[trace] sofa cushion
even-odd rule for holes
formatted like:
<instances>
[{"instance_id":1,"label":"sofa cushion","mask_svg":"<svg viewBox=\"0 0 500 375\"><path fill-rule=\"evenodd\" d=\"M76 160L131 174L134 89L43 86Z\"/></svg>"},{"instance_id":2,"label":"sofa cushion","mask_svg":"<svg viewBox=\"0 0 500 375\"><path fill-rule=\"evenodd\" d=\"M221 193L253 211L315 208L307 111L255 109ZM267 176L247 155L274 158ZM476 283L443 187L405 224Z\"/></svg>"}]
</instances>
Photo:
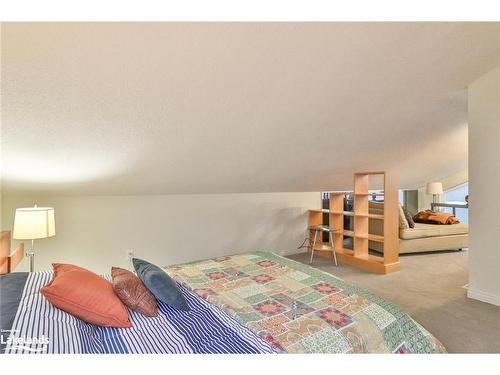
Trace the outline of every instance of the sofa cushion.
<instances>
[{"instance_id":1,"label":"sofa cushion","mask_svg":"<svg viewBox=\"0 0 500 375\"><path fill-rule=\"evenodd\" d=\"M454 235L464 234L468 234L468 224L463 223L452 225L425 224L421 223L415 223L415 228L401 229L400 228L399 235L401 239L413 239L431 237Z\"/></svg>"}]
</instances>

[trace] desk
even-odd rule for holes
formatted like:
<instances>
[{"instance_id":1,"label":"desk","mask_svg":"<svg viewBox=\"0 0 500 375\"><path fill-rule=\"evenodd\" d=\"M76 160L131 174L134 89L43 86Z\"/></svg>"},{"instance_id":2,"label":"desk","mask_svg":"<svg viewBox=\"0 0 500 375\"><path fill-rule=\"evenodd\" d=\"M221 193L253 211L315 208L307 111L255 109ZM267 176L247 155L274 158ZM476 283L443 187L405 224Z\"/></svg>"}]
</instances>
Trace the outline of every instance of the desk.
<instances>
[{"instance_id":1,"label":"desk","mask_svg":"<svg viewBox=\"0 0 500 375\"><path fill-rule=\"evenodd\" d=\"M431 203L431 210L434 211L435 207L448 207L452 208L453 211L453 215L457 216L456 215L456 208L467 208L468 210L468 202L440 202L438 203Z\"/></svg>"}]
</instances>

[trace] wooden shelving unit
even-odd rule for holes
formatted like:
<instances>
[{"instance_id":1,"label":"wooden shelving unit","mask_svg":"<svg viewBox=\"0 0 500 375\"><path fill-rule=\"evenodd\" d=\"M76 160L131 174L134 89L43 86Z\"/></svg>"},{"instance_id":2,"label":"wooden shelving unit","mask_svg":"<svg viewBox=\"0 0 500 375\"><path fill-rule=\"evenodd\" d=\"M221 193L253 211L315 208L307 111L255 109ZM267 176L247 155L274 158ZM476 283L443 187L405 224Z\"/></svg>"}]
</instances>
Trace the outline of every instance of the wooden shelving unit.
<instances>
[{"instance_id":1,"label":"wooden shelving unit","mask_svg":"<svg viewBox=\"0 0 500 375\"><path fill-rule=\"evenodd\" d=\"M309 225L323 225L323 213L329 213L329 226L340 229L332 233L338 261L373 272L386 274L400 270L398 242L398 206L397 185L392 176L385 172L360 172L354 174L354 191L331 192L329 210L309 210ZM384 196L384 214L369 214L369 196ZM369 193L369 178L376 175L383 178L383 193ZM383 220L384 231L382 236L369 233L369 219ZM383 244L383 256L369 254L369 241L375 241ZM344 211L344 198L345 194L354 194L354 211ZM320 241L315 247L318 251L318 256L333 257L332 251L321 251L329 248L327 244ZM344 216L354 217L353 230L344 230ZM352 237L353 249L344 249L344 236ZM311 251L312 239L307 250ZM312 230L308 238L313 239Z\"/></svg>"}]
</instances>

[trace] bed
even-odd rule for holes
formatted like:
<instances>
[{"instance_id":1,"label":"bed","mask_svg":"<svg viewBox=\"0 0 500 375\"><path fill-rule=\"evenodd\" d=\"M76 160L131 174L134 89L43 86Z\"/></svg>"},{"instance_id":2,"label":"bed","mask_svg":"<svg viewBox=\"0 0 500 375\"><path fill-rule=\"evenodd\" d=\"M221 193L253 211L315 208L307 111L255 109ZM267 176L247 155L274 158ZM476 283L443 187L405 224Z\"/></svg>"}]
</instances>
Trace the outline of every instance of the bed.
<instances>
[{"instance_id":1,"label":"bed","mask_svg":"<svg viewBox=\"0 0 500 375\"><path fill-rule=\"evenodd\" d=\"M191 309L184 313L158 301L159 316L152 318L129 311L132 328L105 328L86 323L52 306L38 290L51 280L51 272L15 273L0 276L0 304L1 352L10 354L33 353L371 353L445 353L441 343L408 315L389 302L319 270L268 252L247 253L164 267L165 271L177 281Z\"/></svg>"}]
</instances>

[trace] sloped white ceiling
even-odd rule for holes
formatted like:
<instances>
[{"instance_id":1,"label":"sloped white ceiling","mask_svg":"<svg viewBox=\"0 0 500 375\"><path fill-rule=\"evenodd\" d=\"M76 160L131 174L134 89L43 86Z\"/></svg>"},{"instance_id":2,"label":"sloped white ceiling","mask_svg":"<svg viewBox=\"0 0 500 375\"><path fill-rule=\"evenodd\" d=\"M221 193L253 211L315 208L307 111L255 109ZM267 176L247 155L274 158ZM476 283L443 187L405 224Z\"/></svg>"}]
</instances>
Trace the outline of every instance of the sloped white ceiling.
<instances>
[{"instance_id":1,"label":"sloped white ceiling","mask_svg":"<svg viewBox=\"0 0 500 375\"><path fill-rule=\"evenodd\" d=\"M77 194L141 194L312 191L350 188L354 170L394 170L402 187L411 187L467 168L467 84L500 63L500 23L210 23L2 24L2 148L4 193L28 190Z\"/></svg>"}]
</instances>

